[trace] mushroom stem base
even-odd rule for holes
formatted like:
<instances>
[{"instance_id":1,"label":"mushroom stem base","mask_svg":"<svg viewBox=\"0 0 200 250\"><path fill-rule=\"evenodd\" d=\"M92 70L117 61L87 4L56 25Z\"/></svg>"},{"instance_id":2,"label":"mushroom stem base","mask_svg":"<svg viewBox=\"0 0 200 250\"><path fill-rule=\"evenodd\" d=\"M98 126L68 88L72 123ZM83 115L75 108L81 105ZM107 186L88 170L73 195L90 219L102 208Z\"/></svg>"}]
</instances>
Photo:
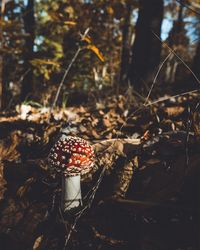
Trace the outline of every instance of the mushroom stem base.
<instances>
[{"instance_id":1,"label":"mushroom stem base","mask_svg":"<svg viewBox=\"0 0 200 250\"><path fill-rule=\"evenodd\" d=\"M65 212L82 205L81 189L80 180L80 175L75 175L77 176L62 176L62 189L61 208L64 213Z\"/></svg>"}]
</instances>

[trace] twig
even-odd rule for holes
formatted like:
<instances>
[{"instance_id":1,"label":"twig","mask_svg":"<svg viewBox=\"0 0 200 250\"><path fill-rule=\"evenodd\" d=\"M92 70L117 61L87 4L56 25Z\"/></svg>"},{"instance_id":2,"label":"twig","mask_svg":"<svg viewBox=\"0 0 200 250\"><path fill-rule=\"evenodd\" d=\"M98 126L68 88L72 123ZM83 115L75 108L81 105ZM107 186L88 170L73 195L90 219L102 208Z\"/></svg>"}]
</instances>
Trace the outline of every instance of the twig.
<instances>
[{"instance_id":1,"label":"twig","mask_svg":"<svg viewBox=\"0 0 200 250\"><path fill-rule=\"evenodd\" d=\"M136 145L140 145L141 141L140 139L135 138L131 139L133 138L114 138L114 139L98 140L93 140L93 144L94 143L100 144L99 143L103 145L103 144L107 145L118 142L127 143L133 144ZM94 144L93 146L95 147L96 145Z\"/></svg>"},{"instance_id":2,"label":"twig","mask_svg":"<svg viewBox=\"0 0 200 250\"><path fill-rule=\"evenodd\" d=\"M184 65L191 73L197 82L200 84L200 81L196 75L192 70L183 60L172 48L170 48L166 42L162 41L158 35L152 31L152 32L156 37L157 38L159 39L162 44L163 44L176 56Z\"/></svg>"},{"instance_id":3,"label":"twig","mask_svg":"<svg viewBox=\"0 0 200 250\"><path fill-rule=\"evenodd\" d=\"M127 242L125 241L120 240L112 238L108 236L101 234L103 233L98 232L94 226L91 227L91 228L94 234L95 238L99 239L105 243L109 244L111 246L123 246L127 244Z\"/></svg>"},{"instance_id":4,"label":"twig","mask_svg":"<svg viewBox=\"0 0 200 250\"><path fill-rule=\"evenodd\" d=\"M148 101L154 87L158 76L162 68L165 63L169 58L171 56L172 52L169 53L169 54L164 60L161 64L155 76L152 84L148 94L144 103L145 106Z\"/></svg>"},{"instance_id":5,"label":"twig","mask_svg":"<svg viewBox=\"0 0 200 250\"><path fill-rule=\"evenodd\" d=\"M183 96L188 94L195 93L200 91L200 89L195 89L197 90L194 90L186 92L171 96L167 97L162 97L152 102L145 105L145 107L146 107L157 104L158 103L168 100L172 98L177 98L175 97Z\"/></svg>"},{"instance_id":6,"label":"twig","mask_svg":"<svg viewBox=\"0 0 200 250\"><path fill-rule=\"evenodd\" d=\"M189 149L188 144L189 146L189 141L190 131L192 123L191 118L191 109L192 108L188 107L188 117L187 126L186 133L185 148L185 154L186 160L185 164L186 162L186 167L190 166L189 165Z\"/></svg>"},{"instance_id":7,"label":"twig","mask_svg":"<svg viewBox=\"0 0 200 250\"><path fill-rule=\"evenodd\" d=\"M196 10L196 9L200 10L200 4L196 3L192 3L188 4L184 2L179 1L181 0L175 0L181 5L182 5L193 12L198 15L200 15L200 12Z\"/></svg>"},{"instance_id":8,"label":"twig","mask_svg":"<svg viewBox=\"0 0 200 250\"><path fill-rule=\"evenodd\" d=\"M20 79L17 81L19 85L22 81L23 81L26 76L31 70L30 68L28 69L27 69L23 75L21 75Z\"/></svg>"},{"instance_id":9,"label":"twig","mask_svg":"<svg viewBox=\"0 0 200 250\"><path fill-rule=\"evenodd\" d=\"M70 63L65 71L65 72L59 85L58 89L56 93L56 95L50 110L50 114L49 118L51 115L52 111L56 104L61 90L65 80L72 66L76 60L78 56L82 49L80 45L79 45L77 50ZM84 39L87 35L89 31L89 28L87 28L84 33L81 37L81 40L85 40Z\"/></svg>"},{"instance_id":10,"label":"twig","mask_svg":"<svg viewBox=\"0 0 200 250\"><path fill-rule=\"evenodd\" d=\"M175 205L159 203L160 202L149 201L131 200L125 199L121 199L117 198L119 199L111 199L110 201L111 203L115 203L119 205L121 204L122 205L134 208L142 208L147 209L155 207L155 208L172 209L180 211L184 211L191 212L193 211L192 207L186 206Z\"/></svg>"},{"instance_id":11,"label":"twig","mask_svg":"<svg viewBox=\"0 0 200 250\"><path fill-rule=\"evenodd\" d=\"M200 103L199 101L196 105L194 111L193 109L193 113L190 108L189 106L188 113L187 129L186 132L187 132L186 136L186 140L185 144L186 146L185 150L186 156L186 167L190 166L189 165L189 147L188 149L189 142L189 138L191 133L190 132L192 125L192 114L198 110Z\"/></svg>"},{"instance_id":12,"label":"twig","mask_svg":"<svg viewBox=\"0 0 200 250\"><path fill-rule=\"evenodd\" d=\"M95 197L95 195L101 182L103 178L104 174L106 168L104 167L101 172L99 177L96 183L92 189L86 195L84 199L88 199L88 201L86 205L82 208L80 212L77 213L73 223L70 227L70 229L66 237L64 246L63 250L66 250L67 245L71 237L73 231L74 231L78 221L84 213L91 205ZM62 215L63 221L64 219Z\"/></svg>"}]
</instances>

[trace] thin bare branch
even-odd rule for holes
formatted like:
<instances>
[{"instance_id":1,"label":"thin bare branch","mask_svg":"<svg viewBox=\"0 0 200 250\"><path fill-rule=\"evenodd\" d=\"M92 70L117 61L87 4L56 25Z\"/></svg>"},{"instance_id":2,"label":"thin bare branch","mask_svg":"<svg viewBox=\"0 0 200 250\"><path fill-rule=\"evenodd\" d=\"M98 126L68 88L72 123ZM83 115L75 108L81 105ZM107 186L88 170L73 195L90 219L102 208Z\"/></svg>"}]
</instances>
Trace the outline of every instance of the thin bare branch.
<instances>
[{"instance_id":1,"label":"thin bare branch","mask_svg":"<svg viewBox=\"0 0 200 250\"><path fill-rule=\"evenodd\" d=\"M101 172L97 181L93 188L88 192L84 198L86 201L87 199L87 204L83 207L79 213L77 213L73 223L70 226L69 232L68 233L65 239L65 242L63 250L66 250L67 248L67 246L73 232L74 231L78 221L87 209L90 208L91 205L95 197L95 195L103 178L105 171L106 168L104 167ZM64 221L64 218L63 219Z\"/></svg>"},{"instance_id":2,"label":"thin bare branch","mask_svg":"<svg viewBox=\"0 0 200 250\"><path fill-rule=\"evenodd\" d=\"M176 98L177 97L182 96L193 93L196 93L200 91L200 89L198 89L190 91L175 95L167 97L162 97L152 102L145 105L145 107L146 107L157 104L158 103L169 100L172 98Z\"/></svg>"},{"instance_id":3,"label":"thin bare branch","mask_svg":"<svg viewBox=\"0 0 200 250\"><path fill-rule=\"evenodd\" d=\"M191 11L198 15L200 15L200 4L192 2L189 4L188 4L185 2L179 0L175 0L181 5L182 5ZM197 10L198 8L198 12Z\"/></svg>"},{"instance_id":4,"label":"thin bare branch","mask_svg":"<svg viewBox=\"0 0 200 250\"><path fill-rule=\"evenodd\" d=\"M169 54L163 61L159 67L159 68L155 76L152 84L148 94L144 103L145 106L148 101L154 87L159 74L166 61L168 60L172 53L171 51Z\"/></svg>"},{"instance_id":5,"label":"thin bare branch","mask_svg":"<svg viewBox=\"0 0 200 250\"><path fill-rule=\"evenodd\" d=\"M162 41L158 35L152 31L152 32L156 37L157 38L159 39L162 44L163 44L176 56L184 65L191 73L197 82L200 84L200 81L196 75L192 70L184 61L172 48L170 48L166 42Z\"/></svg>"},{"instance_id":6,"label":"thin bare branch","mask_svg":"<svg viewBox=\"0 0 200 250\"><path fill-rule=\"evenodd\" d=\"M121 199L120 198L116 199L110 200L110 202L117 203L119 205L135 208L138 209L136 208L142 209L140 208L147 209L151 208L153 207L165 209L172 209L180 211L193 211L191 207L187 206L173 205L169 204L165 204L157 202L149 201L135 200Z\"/></svg>"},{"instance_id":7,"label":"thin bare branch","mask_svg":"<svg viewBox=\"0 0 200 250\"><path fill-rule=\"evenodd\" d=\"M65 72L59 85L58 89L56 93L56 95L50 110L50 116L52 112L52 111L56 104L62 88L65 80L72 66L76 60L78 56L82 49L81 46L79 46L75 54L70 63L65 71ZM81 39L84 40L84 39L87 35L89 31L89 28L87 28L84 33L85 34L81 35Z\"/></svg>"}]
</instances>

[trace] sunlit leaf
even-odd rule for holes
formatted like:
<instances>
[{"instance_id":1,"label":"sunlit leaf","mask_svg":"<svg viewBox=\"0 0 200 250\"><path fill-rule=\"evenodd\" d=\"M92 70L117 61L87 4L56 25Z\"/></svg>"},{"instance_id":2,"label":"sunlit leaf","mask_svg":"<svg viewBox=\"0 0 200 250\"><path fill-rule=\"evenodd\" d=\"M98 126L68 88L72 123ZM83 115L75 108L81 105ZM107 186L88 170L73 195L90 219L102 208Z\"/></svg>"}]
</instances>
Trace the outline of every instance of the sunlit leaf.
<instances>
[{"instance_id":1,"label":"sunlit leaf","mask_svg":"<svg viewBox=\"0 0 200 250\"><path fill-rule=\"evenodd\" d=\"M103 56L101 52L99 50L95 45L89 44L91 45L87 45L86 48L94 52L99 59L103 62L105 61Z\"/></svg>"},{"instance_id":2,"label":"sunlit leaf","mask_svg":"<svg viewBox=\"0 0 200 250\"><path fill-rule=\"evenodd\" d=\"M110 5L107 9L107 11L109 15L113 15L114 13L114 11L112 7Z\"/></svg>"},{"instance_id":3,"label":"sunlit leaf","mask_svg":"<svg viewBox=\"0 0 200 250\"><path fill-rule=\"evenodd\" d=\"M48 59L47 60L39 59L35 59L30 61L33 66L42 65L52 65L58 67L60 66L59 63L56 62Z\"/></svg>"},{"instance_id":4,"label":"sunlit leaf","mask_svg":"<svg viewBox=\"0 0 200 250\"><path fill-rule=\"evenodd\" d=\"M88 43L89 44L93 43L92 42L91 38L88 36L84 36L82 39L82 41L84 41Z\"/></svg>"},{"instance_id":5,"label":"sunlit leaf","mask_svg":"<svg viewBox=\"0 0 200 250\"><path fill-rule=\"evenodd\" d=\"M67 25L72 25L73 26L77 24L76 22L70 21L64 21L64 24Z\"/></svg>"},{"instance_id":6,"label":"sunlit leaf","mask_svg":"<svg viewBox=\"0 0 200 250\"><path fill-rule=\"evenodd\" d=\"M44 70L44 74L43 74L46 80L49 80L50 78L50 74L52 73L48 70Z\"/></svg>"},{"instance_id":7,"label":"sunlit leaf","mask_svg":"<svg viewBox=\"0 0 200 250\"><path fill-rule=\"evenodd\" d=\"M9 20L0 20L0 25L6 28L12 25L12 22Z\"/></svg>"},{"instance_id":8,"label":"sunlit leaf","mask_svg":"<svg viewBox=\"0 0 200 250\"><path fill-rule=\"evenodd\" d=\"M49 11L48 14L51 18L51 19L55 21L59 21L59 18L57 14L54 13L56 12Z\"/></svg>"}]
</instances>

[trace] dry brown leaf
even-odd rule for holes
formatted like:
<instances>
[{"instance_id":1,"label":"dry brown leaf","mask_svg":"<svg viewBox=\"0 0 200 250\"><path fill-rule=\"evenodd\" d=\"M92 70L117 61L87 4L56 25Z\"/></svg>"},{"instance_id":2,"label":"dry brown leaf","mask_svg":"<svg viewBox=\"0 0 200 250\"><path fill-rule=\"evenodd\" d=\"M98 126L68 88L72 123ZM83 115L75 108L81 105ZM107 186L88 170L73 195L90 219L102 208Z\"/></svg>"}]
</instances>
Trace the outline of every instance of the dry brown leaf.
<instances>
[{"instance_id":1,"label":"dry brown leaf","mask_svg":"<svg viewBox=\"0 0 200 250\"><path fill-rule=\"evenodd\" d=\"M92 129L91 134L92 134L94 138L99 139L100 137L100 135L95 131L97 130Z\"/></svg>"},{"instance_id":2,"label":"dry brown leaf","mask_svg":"<svg viewBox=\"0 0 200 250\"><path fill-rule=\"evenodd\" d=\"M111 127L112 124L111 123L108 118L104 118L103 121L104 126L107 127Z\"/></svg>"},{"instance_id":3,"label":"dry brown leaf","mask_svg":"<svg viewBox=\"0 0 200 250\"><path fill-rule=\"evenodd\" d=\"M145 161L146 164L151 165L157 164L161 162L159 159L153 158L151 159L147 159L149 160Z\"/></svg>"},{"instance_id":4,"label":"dry brown leaf","mask_svg":"<svg viewBox=\"0 0 200 250\"><path fill-rule=\"evenodd\" d=\"M16 160L19 156L19 152L16 149L17 146L19 142L19 138L17 134L17 132L13 132L10 137L10 141L9 142L3 141L2 145L1 143L0 146L0 161L7 160L12 161Z\"/></svg>"},{"instance_id":5,"label":"dry brown leaf","mask_svg":"<svg viewBox=\"0 0 200 250\"><path fill-rule=\"evenodd\" d=\"M103 234L98 232L95 227L92 227L93 233L94 233L96 238L112 246L118 246L125 245L127 243L124 241L120 240L109 237L107 235L103 235Z\"/></svg>"},{"instance_id":6,"label":"dry brown leaf","mask_svg":"<svg viewBox=\"0 0 200 250\"><path fill-rule=\"evenodd\" d=\"M39 250L40 248L41 243L44 237L44 235L41 235L37 237L34 243L32 250Z\"/></svg>"},{"instance_id":7,"label":"dry brown leaf","mask_svg":"<svg viewBox=\"0 0 200 250\"><path fill-rule=\"evenodd\" d=\"M35 180L32 176L31 178L27 179L24 185L20 187L19 188L17 191L17 195L21 198L27 193L31 185Z\"/></svg>"},{"instance_id":8,"label":"dry brown leaf","mask_svg":"<svg viewBox=\"0 0 200 250\"><path fill-rule=\"evenodd\" d=\"M172 107L167 107L164 109L168 116L171 117L175 117L180 115L184 112L185 108L181 106L176 106Z\"/></svg>"},{"instance_id":9,"label":"dry brown leaf","mask_svg":"<svg viewBox=\"0 0 200 250\"><path fill-rule=\"evenodd\" d=\"M81 125L80 124L79 128L82 133L84 133L88 130L87 129L85 126Z\"/></svg>"}]
</instances>

